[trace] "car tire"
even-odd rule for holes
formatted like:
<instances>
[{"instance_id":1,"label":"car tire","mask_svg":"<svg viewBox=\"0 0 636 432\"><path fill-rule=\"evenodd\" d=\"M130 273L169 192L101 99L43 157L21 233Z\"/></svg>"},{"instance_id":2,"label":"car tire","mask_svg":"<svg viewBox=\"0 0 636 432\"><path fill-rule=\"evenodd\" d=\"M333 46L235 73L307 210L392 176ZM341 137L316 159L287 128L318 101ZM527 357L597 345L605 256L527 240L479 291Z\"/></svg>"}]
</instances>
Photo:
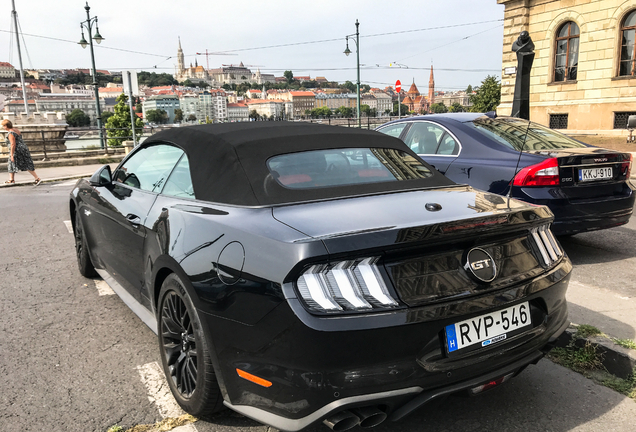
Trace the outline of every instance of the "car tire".
<instances>
[{"instance_id":1,"label":"car tire","mask_svg":"<svg viewBox=\"0 0 636 432\"><path fill-rule=\"evenodd\" d=\"M173 395L180 406L187 412L196 417L206 417L220 410L223 406L223 400L213 367L203 328L193 303L177 274L170 274L163 283L159 296L158 313L158 339L161 355L163 369Z\"/></svg>"},{"instance_id":2,"label":"car tire","mask_svg":"<svg viewBox=\"0 0 636 432\"><path fill-rule=\"evenodd\" d=\"M89 255L88 246L84 233L83 227L79 217L79 212L76 210L75 216L74 233L76 254L78 266L81 275L87 278L93 278L97 276L97 273Z\"/></svg>"}]
</instances>

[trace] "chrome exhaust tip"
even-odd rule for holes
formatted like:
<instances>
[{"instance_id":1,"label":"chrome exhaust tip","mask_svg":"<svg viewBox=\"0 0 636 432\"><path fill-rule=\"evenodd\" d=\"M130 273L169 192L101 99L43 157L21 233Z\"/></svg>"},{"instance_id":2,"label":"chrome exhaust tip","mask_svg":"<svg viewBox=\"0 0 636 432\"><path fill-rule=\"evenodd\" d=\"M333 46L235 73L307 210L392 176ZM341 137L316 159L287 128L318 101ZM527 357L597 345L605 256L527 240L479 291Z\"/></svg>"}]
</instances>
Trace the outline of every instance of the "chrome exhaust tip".
<instances>
[{"instance_id":1,"label":"chrome exhaust tip","mask_svg":"<svg viewBox=\"0 0 636 432\"><path fill-rule=\"evenodd\" d=\"M350 410L360 419L360 426L364 428L371 428L376 426L380 424L385 421L387 417L386 413L377 408L372 406L358 408Z\"/></svg>"},{"instance_id":2,"label":"chrome exhaust tip","mask_svg":"<svg viewBox=\"0 0 636 432\"><path fill-rule=\"evenodd\" d=\"M331 416L323 420L324 424L334 431L339 432L348 430L360 424L360 418L351 412L346 410L334 414Z\"/></svg>"}]
</instances>

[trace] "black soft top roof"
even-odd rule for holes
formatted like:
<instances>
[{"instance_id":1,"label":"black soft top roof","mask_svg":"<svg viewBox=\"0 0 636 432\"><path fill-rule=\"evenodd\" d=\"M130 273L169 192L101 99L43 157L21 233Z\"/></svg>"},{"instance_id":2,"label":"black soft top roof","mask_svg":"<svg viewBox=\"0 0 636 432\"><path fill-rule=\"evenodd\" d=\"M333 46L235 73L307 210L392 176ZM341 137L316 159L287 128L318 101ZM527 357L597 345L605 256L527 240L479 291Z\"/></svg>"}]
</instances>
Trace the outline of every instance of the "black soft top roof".
<instances>
[{"instance_id":1,"label":"black soft top roof","mask_svg":"<svg viewBox=\"0 0 636 432\"><path fill-rule=\"evenodd\" d=\"M275 182L268 182L269 171L265 161L276 155L312 150L342 148L388 148L399 149L417 157L402 141L378 132L345 127L317 124L277 121L273 122L248 122L200 125L173 128L156 134L146 140L144 146L154 143L171 143L183 149L188 156L195 195L197 199L214 202L248 206L255 206L288 203L410 188L448 185L453 183L433 169L434 177L425 179L301 190L288 189Z\"/></svg>"}]
</instances>

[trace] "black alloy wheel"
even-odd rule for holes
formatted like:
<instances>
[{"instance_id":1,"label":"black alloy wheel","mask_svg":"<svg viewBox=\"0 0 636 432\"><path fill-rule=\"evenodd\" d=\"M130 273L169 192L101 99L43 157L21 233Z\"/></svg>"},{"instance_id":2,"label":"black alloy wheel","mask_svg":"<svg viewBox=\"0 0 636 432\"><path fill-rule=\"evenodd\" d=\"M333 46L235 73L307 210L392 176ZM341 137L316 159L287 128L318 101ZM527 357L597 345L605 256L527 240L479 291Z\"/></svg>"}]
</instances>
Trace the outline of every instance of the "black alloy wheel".
<instances>
[{"instance_id":1,"label":"black alloy wheel","mask_svg":"<svg viewBox=\"0 0 636 432\"><path fill-rule=\"evenodd\" d=\"M163 283L160 295L158 331L158 336L162 359L163 369L173 394L180 406L187 412L198 417L209 415L219 410L222 406L222 399L198 315L191 300L179 278L172 273Z\"/></svg>"},{"instance_id":2,"label":"black alloy wheel","mask_svg":"<svg viewBox=\"0 0 636 432\"><path fill-rule=\"evenodd\" d=\"M97 276L97 273L93 265L89 254L88 247L79 215L79 211L75 211L74 229L75 245L78 267L81 275L88 278L92 278Z\"/></svg>"}]
</instances>

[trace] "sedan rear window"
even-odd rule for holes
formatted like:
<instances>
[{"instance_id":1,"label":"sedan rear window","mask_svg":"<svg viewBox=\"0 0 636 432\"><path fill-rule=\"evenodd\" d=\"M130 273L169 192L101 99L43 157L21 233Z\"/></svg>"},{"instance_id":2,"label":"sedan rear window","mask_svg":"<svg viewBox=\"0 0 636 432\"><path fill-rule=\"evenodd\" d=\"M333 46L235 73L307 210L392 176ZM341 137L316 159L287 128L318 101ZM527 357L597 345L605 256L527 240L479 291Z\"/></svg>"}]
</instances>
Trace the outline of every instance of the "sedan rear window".
<instances>
[{"instance_id":1,"label":"sedan rear window","mask_svg":"<svg viewBox=\"0 0 636 432\"><path fill-rule=\"evenodd\" d=\"M306 189L385 182L393 182L405 180L424 179L433 176L432 171L418 159L401 150L380 148L346 148L341 149L317 150L280 155L270 158L267 162L267 166L273 178L283 187L293 189Z\"/></svg>"},{"instance_id":2,"label":"sedan rear window","mask_svg":"<svg viewBox=\"0 0 636 432\"><path fill-rule=\"evenodd\" d=\"M547 150L571 148L584 148L588 146L560 133L535 123L513 118L498 118L494 119L482 117L466 124L473 127L478 132L492 139L505 146L518 150Z\"/></svg>"}]
</instances>

